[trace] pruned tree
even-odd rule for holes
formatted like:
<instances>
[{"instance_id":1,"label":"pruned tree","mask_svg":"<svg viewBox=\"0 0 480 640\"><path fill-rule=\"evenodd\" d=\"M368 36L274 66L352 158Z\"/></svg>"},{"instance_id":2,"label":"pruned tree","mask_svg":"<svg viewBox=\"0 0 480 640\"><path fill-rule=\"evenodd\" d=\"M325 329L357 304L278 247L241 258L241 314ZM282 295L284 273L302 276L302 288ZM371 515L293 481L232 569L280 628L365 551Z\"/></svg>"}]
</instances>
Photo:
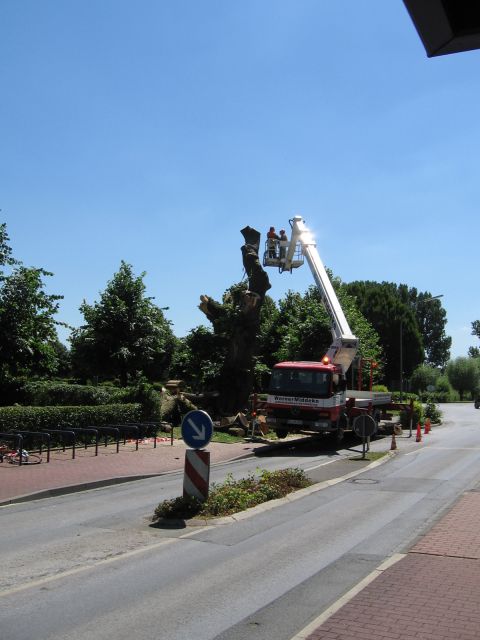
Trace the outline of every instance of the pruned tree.
<instances>
[{"instance_id":1,"label":"pruned tree","mask_svg":"<svg viewBox=\"0 0 480 640\"><path fill-rule=\"evenodd\" d=\"M202 295L199 307L212 324L213 332L221 346L223 357L220 370L217 408L220 415L233 415L239 411L246 410L254 379L254 366L258 334L260 326L261 311L266 293L271 286L267 275L260 264L259 255L260 232L248 226L241 230L245 243L241 248L243 264L248 280L248 285L244 283L231 287L225 295L221 304L207 295Z\"/></svg>"}]
</instances>

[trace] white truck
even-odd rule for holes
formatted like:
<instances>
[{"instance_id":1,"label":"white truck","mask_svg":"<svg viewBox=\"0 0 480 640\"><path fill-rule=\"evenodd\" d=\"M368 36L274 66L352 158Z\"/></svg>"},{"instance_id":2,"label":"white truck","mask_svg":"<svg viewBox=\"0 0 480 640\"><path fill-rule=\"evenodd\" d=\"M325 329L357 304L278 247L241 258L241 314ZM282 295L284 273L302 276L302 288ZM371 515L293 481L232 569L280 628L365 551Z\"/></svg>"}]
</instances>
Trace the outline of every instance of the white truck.
<instances>
[{"instance_id":1,"label":"white truck","mask_svg":"<svg viewBox=\"0 0 480 640\"><path fill-rule=\"evenodd\" d=\"M310 432L335 434L340 441L345 430L350 430L356 417L360 415L370 415L378 427L379 419L388 411L394 409L408 409L410 405L393 403L390 393L347 390L347 372L356 356L358 348L358 338L352 333L316 247L314 239L301 216L296 216L290 221L291 236L289 241L277 242L275 254L266 246L262 264L267 267L277 267L281 273L303 265L305 258L310 268L323 303L331 319L332 343L320 362L280 362L273 367L265 409L267 425L280 437L284 437L289 433Z\"/></svg>"}]
</instances>

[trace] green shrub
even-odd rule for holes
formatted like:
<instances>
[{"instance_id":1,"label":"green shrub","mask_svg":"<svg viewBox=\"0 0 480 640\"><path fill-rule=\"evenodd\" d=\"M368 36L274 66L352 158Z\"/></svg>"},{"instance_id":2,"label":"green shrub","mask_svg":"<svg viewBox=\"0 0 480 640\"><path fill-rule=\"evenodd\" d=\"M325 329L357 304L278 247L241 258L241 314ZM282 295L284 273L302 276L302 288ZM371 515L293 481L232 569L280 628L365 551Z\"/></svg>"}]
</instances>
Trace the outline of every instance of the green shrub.
<instances>
[{"instance_id":1,"label":"green shrub","mask_svg":"<svg viewBox=\"0 0 480 640\"><path fill-rule=\"evenodd\" d=\"M443 414L442 412L434 402L430 401L426 405L424 413L424 418L430 418L431 423L436 424L441 423Z\"/></svg>"},{"instance_id":2,"label":"green shrub","mask_svg":"<svg viewBox=\"0 0 480 640\"><path fill-rule=\"evenodd\" d=\"M142 407L142 412L141 419L145 421L158 421L162 419L160 395L154 388L152 385L144 381L140 381L137 385L123 389L123 401L133 403L140 404Z\"/></svg>"},{"instance_id":3,"label":"green shrub","mask_svg":"<svg viewBox=\"0 0 480 640\"><path fill-rule=\"evenodd\" d=\"M435 392L429 396L437 402L452 402L458 400L459 396L458 392L453 389L446 375L442 375L437 379L436 384Z\"/></svg>"},{"instance_id":4,"label":"green shrub","mask_svg":"<svg viewBox=\"0 0 480 640\"><path fill-rule=\"evenodd\" d=\"M33 406L66 406L101 405L121 403L123 400L124 391L113 387L105 387L81 385L76 385L54 382L43 381L39 382L27 382L24 386L23 400L22 404Z\"/></svg>"},{"instance_id":5,"label":"green shrub","mask_svg":"<svg viewBox=\"0 0 480 640\"><path fill-rule=\"evenodd\" d=\"M418 423L423 421L423 407L422 403L415 399L413 407L413 417L412 426L415 428ZM410 428L410 411L400 411L400 421L403 428Z\"/></svg>"},{"instance_id":6,"label":"green shrub","mask_svg":"<svg viewBox=\"0 0 480 640\"><path fill-rule=\"evenodd\" d=\"M74 427L82 428L90 426L104 426L110 424L119 424L132 423L141 421L142 407L138 404L111 404L111 405L71 407L23 407L19 406L9 407L0 407L0 432L10 432L18 430L35 431L54 429L66 429Z\"/></svg>"},{"instance_id":7,"label":"green shrub","mask_svg":"<svg viewBox=\"0 0 480 640\"><path fill-rule=\"evenodd\" d=\"M263 470L257 478L253 473L246 478L235 481L230 473L223 484L213 484L207 500L203 503L195 498L186 498L180 497L160 503L155 510L153 519L166 518L178 518L185 519L198 515L205 517L226 516L249 508L270 500L283 497L295 490L309 486L311 482L302 469L296 468L292 469L284 469L270 472Z\"/></svg>"},{"instance_id":8,"label":"green shrub","mask_svg":"<svg viewBox=\"0 0 480 640\"><path fill-rule=\"evenodd\" d=\"M388 393L388 389L387 386L378 384L379 385L373 385L372 390L374 392L381 392Z\"/></svg>"}]
</instances>

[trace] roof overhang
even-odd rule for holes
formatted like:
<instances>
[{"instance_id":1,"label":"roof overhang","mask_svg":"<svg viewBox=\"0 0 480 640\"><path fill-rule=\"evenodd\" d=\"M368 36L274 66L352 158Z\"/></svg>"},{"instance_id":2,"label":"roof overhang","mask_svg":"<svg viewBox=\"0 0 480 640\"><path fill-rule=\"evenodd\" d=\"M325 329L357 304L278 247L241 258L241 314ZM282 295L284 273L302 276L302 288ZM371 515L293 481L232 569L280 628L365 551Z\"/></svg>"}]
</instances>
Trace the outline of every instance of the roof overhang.
<instances>
[{"instance_id":1,"label":"roof overhang","mask_svg":"<svg viewBox=\"0 0 480 640\"><path fill-rule=\"evenodd\" d=\"M461 52L480 48L480 3L475 0L403 0L429 57Z\"/></svg>"}]
</instances>

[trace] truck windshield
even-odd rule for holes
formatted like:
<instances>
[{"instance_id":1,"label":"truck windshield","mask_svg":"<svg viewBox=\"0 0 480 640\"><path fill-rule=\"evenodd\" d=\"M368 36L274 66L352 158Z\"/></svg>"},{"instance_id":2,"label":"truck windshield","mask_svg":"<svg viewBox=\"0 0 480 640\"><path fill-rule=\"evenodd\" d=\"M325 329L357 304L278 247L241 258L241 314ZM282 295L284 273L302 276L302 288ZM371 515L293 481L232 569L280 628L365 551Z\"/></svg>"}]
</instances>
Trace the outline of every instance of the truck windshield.
<instances>
[{"instance_id":1,"label":"truck windshield","mask_svg":"<svg viewBox=\"0 0 480 640\"><path fill-rule=\"evenodd\" d=\"M302 396L326 397L330 397L330 383L331 375L329 372L325 372L312 369L291 369L281 368L273 370L270 382L270 393L277 394Z\"/></svg>"}]
</instances>

